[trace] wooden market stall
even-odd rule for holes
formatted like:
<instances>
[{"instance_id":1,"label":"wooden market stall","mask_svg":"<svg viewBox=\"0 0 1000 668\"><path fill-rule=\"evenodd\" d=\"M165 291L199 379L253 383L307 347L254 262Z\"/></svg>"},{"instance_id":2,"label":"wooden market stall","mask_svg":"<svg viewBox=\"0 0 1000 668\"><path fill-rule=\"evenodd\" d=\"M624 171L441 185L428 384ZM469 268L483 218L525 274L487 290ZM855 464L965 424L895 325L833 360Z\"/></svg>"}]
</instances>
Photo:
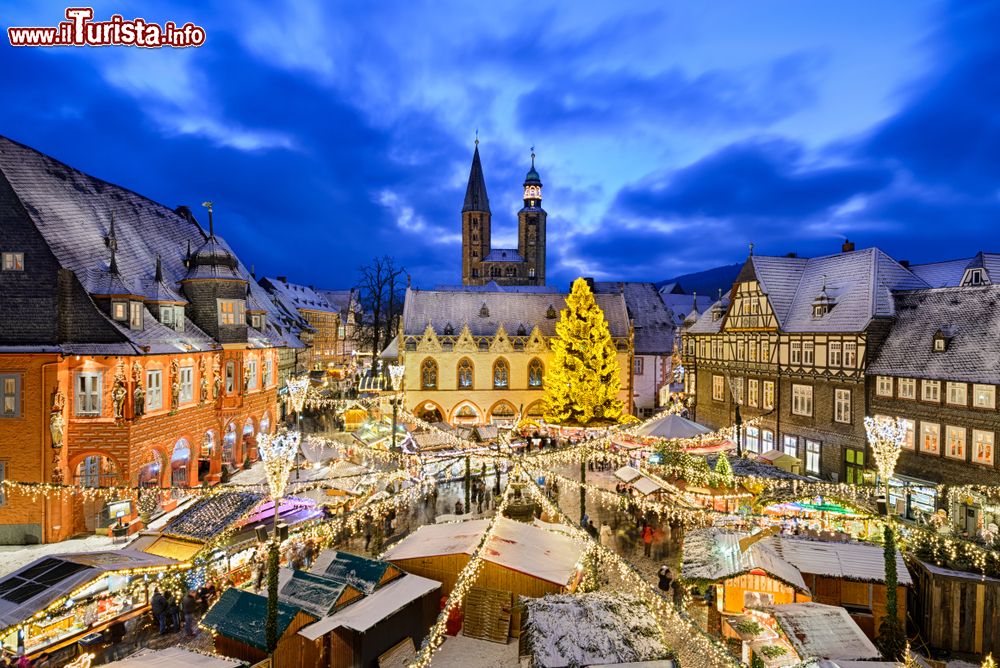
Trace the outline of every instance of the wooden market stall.
<instances>
[{"instance_id":1,"label":"wooden market stall","mask_svg":"<svg viewBox=\"0 0 1000 668\"><path fill-rule=\"evenodd\" d=\"M510 614L511 632L515 637L520 633L521 611L517 602L520 597L539 597L547 594L571 592L575 589L580 575L577 565L582 555L582 547L567 535L550 529L540 521L531 524L500 517L494 534L483 550L484 562L473 588L498 593L514 603ZM461 571L465 567L489 524L488 519L423 526L388 550L384 558L407 572L441 582L444 595L450 593Z\"/></svg>"},{"instance_id":2,"label":"wooden market stall","mask_svg":"<svg viewBox=\"0 0 1000 668\"><path fill-rule=\"evenodd\" d=\"M1000 655L1000 579L943 568L929 563L914 560L912 564L916 581L916 592L911 605L911 616L920 631L921 638L933 648L955 652Z\"/></svg>"}]
</instances>

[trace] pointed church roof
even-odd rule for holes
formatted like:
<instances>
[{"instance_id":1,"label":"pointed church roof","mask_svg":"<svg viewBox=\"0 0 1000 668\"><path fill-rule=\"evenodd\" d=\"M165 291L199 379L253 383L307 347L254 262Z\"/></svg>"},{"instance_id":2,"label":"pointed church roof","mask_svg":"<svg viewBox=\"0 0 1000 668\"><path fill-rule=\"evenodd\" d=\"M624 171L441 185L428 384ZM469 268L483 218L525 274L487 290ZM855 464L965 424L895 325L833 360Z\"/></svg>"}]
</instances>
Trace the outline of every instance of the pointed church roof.
<instances>
[{"instance_id":1,"label":"pointed church roof","mask_svg":"<svg viewBox=\"0 0 1000 668\"><path fill-rule=\"evenodd\" d=\"M490 212L489 204L486 186L478 150L478 140L477 140L470 172L466 194L462 211Z\"/></svg>"}]
</instances>

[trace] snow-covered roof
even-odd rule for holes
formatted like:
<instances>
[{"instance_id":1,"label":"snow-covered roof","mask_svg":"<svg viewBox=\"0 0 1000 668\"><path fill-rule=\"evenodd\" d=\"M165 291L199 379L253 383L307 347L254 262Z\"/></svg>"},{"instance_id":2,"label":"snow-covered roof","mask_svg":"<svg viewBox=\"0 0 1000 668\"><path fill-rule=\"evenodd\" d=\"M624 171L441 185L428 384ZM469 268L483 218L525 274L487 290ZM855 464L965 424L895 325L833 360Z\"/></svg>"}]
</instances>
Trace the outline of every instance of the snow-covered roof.
<instances>
[{"instance_id":1,"label":"snow-covered roof","mask_svg":"<svg viewBox=\"0 0 1000 668\"><path fill-rule=\"evenodd\" d=\"M663 489L663 487L651 479L645 476L642 476L632 482L631 484L634 489L644 496L647 496Z\"/></svg>"},{"instance_id":2,"label":"snow-covered roof","mask_svg":"<svg viewBox=\"0 0 1000 668\"><path fill-rule=\"evenodd\" d=\"M1000 339L995 335L1000 329L1000 310L996 306L1000 296L1000 284L980 287L966 287L911 291L896 295L896 318L888 335L869 365L867 373L872 374L996 384L1000 383ZM933 338L937 331L950 328L952 335L944 351L933 351Z\"/></svg>"},{"instance_id":3,"label":"snow-covered roof","mask_svg":"<svg viewBox=\"0 0 1000 668\"><path fill-rule=\"evenodd\" d=\"M856 660L881 658L881 654L844 608L813 602L802 602L769 607L766 611L774 617L789 642L802 659L813 658Z\"/></svg>"},{"instance_id":4,"label":"snow-covered roof","mask_svg":"<svg viewBox=\"0 0 1000 668\"><path fill-rule=\"evenodd\" d=\"M767 539L754 543L745 551L740 550L739 541L748 535L715 528L688 531L685 536L683 549L682 578L689 580L721 581L759 569L789 585L808 593L809 591L800 571L794 566L783 559L780 553L767 543Z\"/></svg>"},{"instance_id":5,"label":"snow-covered roof","mask_svg":"<svg viewBox=\"0 0 1000 668\"><path fill-rule=\"evenodd\" d=\"M298 633L309 640L315 640L334 629L344 627L360 632L364 632L401 609L413 601L433 591L441 586L439 582L411 574L408 574L393 581L361 599L354 602L331 615L301 629Z\"/></svg>"},{"instance_id":6,"label":"snow-covered roof","mask_svg":"<svg viewBox=\"0 0 1000 668\"><path fill-rule=\"evenodd\" d=\"M670 439L691 438L711 432L711 429L675 413L670 413L660 418L647 423L638 430L641 435Z\"/></svg>"},{"instance_id":7,"label":"snow-covered roof","mask_svg":"<svg viewBox=\"0 0 1000 668\"><path fill-rule=\"evenodd\" d=\"M642 476L641 472L633 467L629 466L624 466L615 471L615 477L616 477L626 483L629 483Z\"/></svg>"},{"instance_id":8,"label":"snow-covered roof","mask_svg":"<svg viewBox=\"0 0 1000 668\"><path fill-rule=\"evenodd\" d=\"M494 336L501 324L510 337L522 329L529 335L536 325L544 337L554 336L559 313L565 306L566 293L537 293L476 291L472 290L432 291L409 288L406 294L403 317L405 335L418 336L424 333L428 325L441 336L449 325L456 337L467 324L472 336ZM605 295L599 294L594 296L597 304L602 310L613 337L626 338L629 332L629 320L624 298L619 294ZM548 317L551 309L555 317Z\"/></svg>"},{"instance_id":9,"label":"snow-covered roof","mask_svg":"<svg viewBox=\"0 0 1000 668\"><path fill-rule=\"evenodd\" d=\"M672 351L675 330L678 324L673 313L666 306L660 294L653 283L633 282L594 282L594 292L598 294L623 294L629 315L634 325L634 350L636 354L649 354L666 355Z\"/></svg>"},{"instance_id":10,"label":"snow-covered roof","mask_svg":"<svg viewBox=\"0 0 1000 668\"><path fill-rule=\"evenodd\" d=\"M883 547L873 544L854 542L843 543L828 541L821 541L785 536L775 536L764 540L777 552L780 557L803 573L827 576L866 582L885 582L885 576ZM896 561L898 581L900 585L912 585L913 581L907 569L901 553L897 550Z\"/></svg>"},{"instance_id":11,"label":"snow-covered roof","mask_svg":"<svg viewBox=\"0 0 1000 668\"><path fill-rule=\"evenodd\" d=\"M669 653L653 615L646 604L637 597L623 593L595 592L584 594L558 594L525 600L524 640L533 660L533 665L543 668L570 666L583 666L618 665L663 660Z\"/></svg>"},{"instance_id":12,"label":"snow-covered roof","mask_svg":"<svg viewBox=\"0 0 1000 668\"><path fill-rule=\"evenodd\" d=\"M559 585L566 585L575 572L582 550L578 543L564 534L502 517L497 520L497 527L492 539L484 548L483 555L486 561ZM459 554L472 554L489 524L488 519L461 522L426 525L390 548L383 557L384 560L396 562L401 560Z\"/></svg>"},{"instance_id":13,"label":"snow-covered roof","mask_svg":"<svg viewBox=\"0 0 1000 668\"><path fill-rule=\"evenodd\" d=\"M278 278L266 277L261 280L261 285L274 294L280 294L283 300L287 300L297 309L333 313L338 313L339 309L328 301L321 291L316 289L312 286L307 286L289 282L282 277Z\"/></svg>"},{"instance_id":14,"label":"snow-covered roof","mask_svg":"<svg viewBox=\"0 0 1000 668\"><path fill-rule=\"evenodd\" d=\"M144 648L124 659L103 665L107 668L234 668L244 665L242 661L215 654L209 654L181 647L175 646L157 650Z\"/></svg>"}]
</instances>

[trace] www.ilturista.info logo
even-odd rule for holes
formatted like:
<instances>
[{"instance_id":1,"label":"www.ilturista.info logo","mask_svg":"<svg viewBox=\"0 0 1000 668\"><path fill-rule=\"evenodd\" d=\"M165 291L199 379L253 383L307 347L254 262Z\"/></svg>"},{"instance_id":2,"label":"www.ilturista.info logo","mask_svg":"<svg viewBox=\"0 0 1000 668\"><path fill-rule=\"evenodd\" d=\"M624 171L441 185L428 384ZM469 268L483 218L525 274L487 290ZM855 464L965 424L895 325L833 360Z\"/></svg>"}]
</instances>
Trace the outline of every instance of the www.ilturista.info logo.
<instances>
[{"instance_id":1,"label":"www.ilturista.info logo","mask_svg":"<svg viewBox=\"0 0 1000 668\"><path fill-rule=\"evenodd\" d=\"M134 46L146 48L174 47L178 48L202 46L207 38L204 28L188 22L180 26L170 20L162 25L149 22L142 18L127 20L118 14L112 15L108 21L93 21L94 11L89 7L70 7L65 10L66 20L53 27L11 27L7 29L10 44L15 47L42 46Z\"/></svg>"}]
</instances>

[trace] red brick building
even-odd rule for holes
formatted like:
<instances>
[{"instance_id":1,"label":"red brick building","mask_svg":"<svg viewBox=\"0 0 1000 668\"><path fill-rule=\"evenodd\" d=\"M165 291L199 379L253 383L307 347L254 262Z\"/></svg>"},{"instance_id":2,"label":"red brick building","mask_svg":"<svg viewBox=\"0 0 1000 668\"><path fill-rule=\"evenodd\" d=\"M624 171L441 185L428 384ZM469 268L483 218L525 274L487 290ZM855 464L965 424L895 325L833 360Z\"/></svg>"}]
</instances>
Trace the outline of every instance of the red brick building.
<instances>
[{"instance_id":1,"label":"red brick building","mask_svg":"<svg viewBox=\"0 0 1000 668\"><path fill-rule=\"evenodd\" d=\"M170 506L175 489L217 482L226 468L233 471L255 456L255 435L273 430L277 421L278 349L302 344L274 325L273 305L224 241L214 234L210 207L205 231L186 207L170 209L130 191L89 176L6 138L0 138L0 379L0 476L7 481L102 487L115 485L167 488L152 496L160 508ZM90 494L35 496L7 489L0 501L0 543L49 542L107 527L123 511L127 520L139 517L135 494L89 500Z\"/></svg>"}]
</instances>

